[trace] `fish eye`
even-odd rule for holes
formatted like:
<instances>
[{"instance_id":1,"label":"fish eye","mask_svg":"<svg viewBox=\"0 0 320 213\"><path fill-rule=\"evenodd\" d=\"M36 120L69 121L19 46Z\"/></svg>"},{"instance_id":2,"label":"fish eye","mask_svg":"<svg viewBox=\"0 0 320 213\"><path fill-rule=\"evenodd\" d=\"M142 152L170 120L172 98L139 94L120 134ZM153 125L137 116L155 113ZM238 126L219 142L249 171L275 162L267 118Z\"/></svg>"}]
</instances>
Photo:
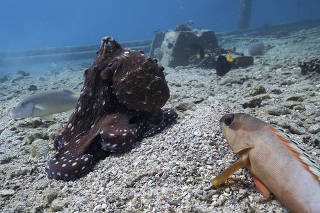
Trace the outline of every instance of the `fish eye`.
<instances>
[{"instance_id":1,"label":"fish eye","mask_svg":"<svg viewBox=\"0 0 320 213\"><path fill-rule=\"evenodd\" d=\"M232 114L233 115L229 115L225 117L224 122L227 126L230 126L232 123L234 119L234 115Z\"/></svg>"}]
</instances>

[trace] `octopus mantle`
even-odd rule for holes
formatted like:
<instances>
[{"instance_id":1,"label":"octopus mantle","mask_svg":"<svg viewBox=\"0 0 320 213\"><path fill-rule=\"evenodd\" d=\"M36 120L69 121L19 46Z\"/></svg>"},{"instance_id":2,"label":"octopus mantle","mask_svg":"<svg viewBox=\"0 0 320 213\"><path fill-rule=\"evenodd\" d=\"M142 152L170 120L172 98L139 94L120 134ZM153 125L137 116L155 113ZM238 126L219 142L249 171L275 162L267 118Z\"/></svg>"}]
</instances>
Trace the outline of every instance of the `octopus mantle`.
<instances>
[{"instance_id":1,"label":"octopus mantle","mask_svg":"<svg viewBox=\"0 0 320 213\"><path fill-rule=\"evenodd\" d=\"M49 178L68 181L77 179L85 175L92 170L96 163L113 152L120 152L130 148L133 143L142 139L142 138L151 136L161 131L176 120L177 115L173 109L161 109L165 104L169 97L169 90L163 72L164 68L158 65L156 60L146 56L141 52L131 50L123 49L118 42L111 37L104 37L101 42L101 46L97 53L97 56L92 66L84 72L85 79L81 94L73 114L71 115L67 124L59 133L54 141L54 145L57 152L50 161L46 169Z\"/></svg>"}]
</instances>

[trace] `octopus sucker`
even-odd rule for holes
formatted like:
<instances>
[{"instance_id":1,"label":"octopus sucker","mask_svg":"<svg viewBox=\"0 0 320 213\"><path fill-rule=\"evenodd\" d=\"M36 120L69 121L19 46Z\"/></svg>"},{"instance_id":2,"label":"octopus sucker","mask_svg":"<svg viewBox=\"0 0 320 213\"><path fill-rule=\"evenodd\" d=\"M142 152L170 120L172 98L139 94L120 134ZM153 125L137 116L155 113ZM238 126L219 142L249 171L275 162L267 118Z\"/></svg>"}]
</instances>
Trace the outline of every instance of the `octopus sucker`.
<instances>
[{"instance_id":1,"label":"octopus sucker","mask_svg":"<svg viewBox=\"0 0 320 213\"><path fill-rule=\"evenodd\" d=\"M115 152L121 152L130 149L134 143L158 133L175 122L177 115L173 109L162 109L170 96L170 92L163 72L164 68L158 65L156 60L146 56L141 52L128 49L123 49L119 43L110 36L107 36L101 39L101 46L97 52L97 56L92 64L84 73L84 84L75 110L71 115L66 126L59 132L54 141L54 146L57 152L50 161L46 169L49 178L60 180L69 181L75 180L87 174L92 171L96 163Z\"/></svg>"}]
</instances>

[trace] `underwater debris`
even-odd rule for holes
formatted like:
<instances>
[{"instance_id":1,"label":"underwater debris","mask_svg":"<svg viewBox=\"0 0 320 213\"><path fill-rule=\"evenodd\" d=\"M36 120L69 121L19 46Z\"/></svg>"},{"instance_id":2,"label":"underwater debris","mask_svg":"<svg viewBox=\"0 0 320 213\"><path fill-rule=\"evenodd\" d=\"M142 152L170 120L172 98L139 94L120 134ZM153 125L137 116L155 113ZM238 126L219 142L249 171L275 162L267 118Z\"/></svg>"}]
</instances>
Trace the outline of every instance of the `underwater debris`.
<instances>
[{"instance_id":1,"label":"underwater debris","mask_svg":"<svg viewBox=\"0 0 320 213\"><path fill-rule=\"evenodd\" d=\"M265 47L263 42L257 42L250 44L248 50L249 55L253 56L262 55L264 54L264 51Z\"/></svg>"},{"instance_id":2,"label":"underwater debris","mask_svg":"<svg viewBox=\"0 0 320 213\"><path fill-rule=\"evenodd\" d=\"M254 58L251 56L241 56L237 57L233 59L232 68L245 68L254 64Z\"/></svg>"},{"instance_id":3,"label":"underwater debris","mask_svg":"<svg viewBox=\"0 0 320 213\"><path fill-rule=\"evenodd\" d=\"M320 74L320 59L318 58L314 58L316 59L312 59L306 62L300 62L298 66L301 68L301 74L305 75L311 72L316 72Z\"/></svg>"},{"instance_id":4,"label":"underwater debris","mask_svg":"<svg viewBox=\"0 0 320 213\"><path fill-rule=\"evenodd\" d=\"M199 60L197 58L197 53L201 60L207 52L214 52L218 47L218 43L214 31L210 30L203 30L183 31L179 31L179 32L171 30L167 32L166 31L163 43L161 47L166 57L162 57L161 64L164 66L174 67L181 66L185 66L190 65L190 58L194 58L196 63L199 63Z\"/></svg>"},{"instance_id":5,"label":"underwater debris","mask_svg":"<svg viewBox=\"0 0 320 213\"><path fill-rule=\"evenodd\" d=\"M192 31L192 28L190 27L193 23L194 25L194 21L192 20L191 20L187 21L187 22L176 26L175 31Z\"/></svg>"},{"instance_id":6,"label":"underwater debris","mask_svg":"<svg viewBox=\"0 0 320 213\"><path fill-rule=\"evenodd\" d=\"M222 55L220 55L217 60L216 65L216 71L217 75L222 76L223 76L228 72L230 71L232 67L232 63L228 61L226 57Z\"/></svg>"}]
</instances>

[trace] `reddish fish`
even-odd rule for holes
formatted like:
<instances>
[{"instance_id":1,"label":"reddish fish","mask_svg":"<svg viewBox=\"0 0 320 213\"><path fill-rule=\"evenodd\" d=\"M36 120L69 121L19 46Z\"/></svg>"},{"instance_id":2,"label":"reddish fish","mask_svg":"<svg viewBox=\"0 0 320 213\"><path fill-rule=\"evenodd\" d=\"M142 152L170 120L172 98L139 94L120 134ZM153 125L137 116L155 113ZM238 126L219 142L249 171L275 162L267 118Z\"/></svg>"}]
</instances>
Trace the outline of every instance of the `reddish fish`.
<instances>
[{"instance_id":1,"label":"reddish fish","mask_svg":"<svg viewBox=\"0 0 320 213\"><path fill-rule=\"evenodd\" d=\"M251 172L254 181L257 187L266 198L270 198L271 192L292 212L297 212L302 213L309 212L320 213L320 170L306 153L295 143L282 136L279 132L270 125L258 119L245 114L229 114L222 117L220 121L221 128L224 135L232 150L239 156L239 160L212 180L211 184L216 187L225 182L225 180L238 170L245 167Z\"/></svg>"}]
</instances>

